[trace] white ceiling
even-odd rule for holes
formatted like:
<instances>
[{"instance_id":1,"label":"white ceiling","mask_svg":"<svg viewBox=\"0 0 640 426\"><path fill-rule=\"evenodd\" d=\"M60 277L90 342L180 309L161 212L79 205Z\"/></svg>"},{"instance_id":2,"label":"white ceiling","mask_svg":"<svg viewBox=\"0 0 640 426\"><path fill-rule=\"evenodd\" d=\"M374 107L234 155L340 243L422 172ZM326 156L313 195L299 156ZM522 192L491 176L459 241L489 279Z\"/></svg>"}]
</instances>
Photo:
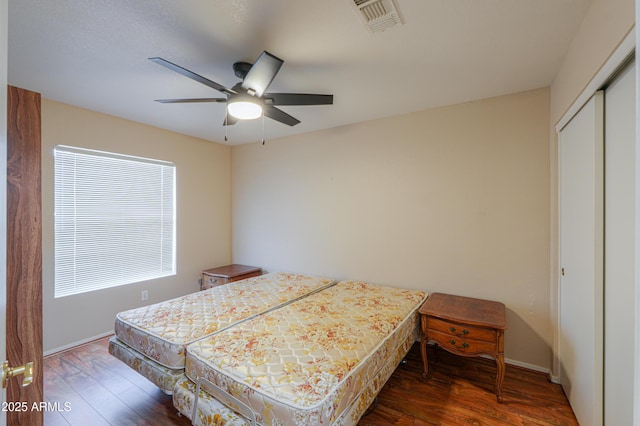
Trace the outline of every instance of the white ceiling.
<instances>
[{"instance_id":1,"label":"white ceiling","mask_svg":"<svg viewBox=\"0 0 640 426\"><path fill-rule=\"evenodd\" d=\"M231 88L237 81L231 65L240 60L253 62L264 49L286 61L268 91L334 94L334 106L290 106L281 108L303 122L292 128L266 118L263 135L268 139L463 102L548 86L552 81L591 0L396 0L405 24L371 35L360 21L349 0L9 0L9 84L42 93L47 98L217 142L224 142L224 104L158 104L156 98L219 97L221 93L146 60L157 55ZM241 122L228 128L229 144L252 143L263 138L262 119Z\"/></svg>"}]
</instances>

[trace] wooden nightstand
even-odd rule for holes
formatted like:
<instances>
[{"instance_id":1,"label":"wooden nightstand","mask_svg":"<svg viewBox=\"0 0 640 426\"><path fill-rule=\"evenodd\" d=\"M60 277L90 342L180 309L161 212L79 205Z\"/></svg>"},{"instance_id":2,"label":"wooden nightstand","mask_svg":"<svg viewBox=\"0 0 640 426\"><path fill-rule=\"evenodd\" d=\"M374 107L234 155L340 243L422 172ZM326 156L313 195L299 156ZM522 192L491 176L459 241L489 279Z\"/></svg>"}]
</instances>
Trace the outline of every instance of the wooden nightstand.
<instances>
[{"instance_id":1,"label":"wooden nightstand","mask_svg":"<svg viewBox=\"0 0 640 426\"><path fill-rule=\"evenodd\" d=\"M232 264L202 271L201 291L207 289L232 282L261 275L261 268L251 266L236 264Z\"/></svg>"},{"instance_id":2,"label":"wooden nightstand","mask_svg":"<svg viewBox=\"0 0 640 426\"><path fill-rule=\"evenodd\" d=\"M495 359L497 367L496 382L496 394L498 402L502 402L502 388L505 367L504 358L504 331L507 327L505 308L503 303L437 293L433 293L429 297L420 308L422 337L421 342L421 351L423 362L423 376L426 380L428 373L428 365L426 349L427 342L434 342L445 350L458 355L474 357L481 355L488 355Z\"/></svg>"}]
</instances>

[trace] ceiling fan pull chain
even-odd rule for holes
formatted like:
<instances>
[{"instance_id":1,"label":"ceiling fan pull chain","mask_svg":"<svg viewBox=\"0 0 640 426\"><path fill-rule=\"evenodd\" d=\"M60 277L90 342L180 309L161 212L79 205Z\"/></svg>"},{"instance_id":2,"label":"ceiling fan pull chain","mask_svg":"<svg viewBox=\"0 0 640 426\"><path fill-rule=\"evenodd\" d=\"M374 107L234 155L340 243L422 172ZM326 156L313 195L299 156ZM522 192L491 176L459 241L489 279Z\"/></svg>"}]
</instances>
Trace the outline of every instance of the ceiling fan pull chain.
<instances>
[{"instance_id":1,"label":"ceiling fan pull chain","mask_svg":"<svg viewBox=\"0 0 640 426\"><path fill-rule=\"evenodd\" d=\"M265 132L265 116L263 111L262 116L262 136L263 134L262 141L262 145L265 145L265 136L264 138Z\"/></svg>"},{"instance_id":2,"label":"ceiling fan pull chain","mask_svg":"<svg viewBox=\"0 0 640 426\"><path fill-rule=\"evenodd\" d=\"M227 142L228 140L228 111L226 111L225 114L225 132L224 141Z\"/></svg>"}]
</instances>

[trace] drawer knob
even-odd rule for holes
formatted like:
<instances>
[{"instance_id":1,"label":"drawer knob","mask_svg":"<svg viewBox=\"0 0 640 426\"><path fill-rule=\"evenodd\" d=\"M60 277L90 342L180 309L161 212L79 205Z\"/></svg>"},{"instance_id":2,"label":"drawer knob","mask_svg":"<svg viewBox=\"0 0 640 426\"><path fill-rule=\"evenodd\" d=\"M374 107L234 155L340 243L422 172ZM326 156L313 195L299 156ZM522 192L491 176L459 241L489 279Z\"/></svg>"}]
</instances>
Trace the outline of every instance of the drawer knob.
<instances>
[{"instance_id":1,"label":"drawer knob","mask_svg":"<svg viewBox=\"0 0 640 426\"><path fill-rule=\"evenodd\" d=\"M465 342L464 342L459 346L456 345L456 341L454 339L450 339L449 342L452 345L456 348L459 349L464 349L470 346L469 345L469 344Z\"/></svg>"},{"instance_id":2,"label":"drawer knob","mask_svg":"<svg viewBox=\"0 0 640 426\"><path fill-rule=\"evenodd\" d=\"M458 336L465 335L469 334L469 331L465 329L464 329L460 332L462 333L457 333ZM450 332L455 333L456 333L456 328L454 327L450 327L449 330Z\"/></svg>"}]
</instances>

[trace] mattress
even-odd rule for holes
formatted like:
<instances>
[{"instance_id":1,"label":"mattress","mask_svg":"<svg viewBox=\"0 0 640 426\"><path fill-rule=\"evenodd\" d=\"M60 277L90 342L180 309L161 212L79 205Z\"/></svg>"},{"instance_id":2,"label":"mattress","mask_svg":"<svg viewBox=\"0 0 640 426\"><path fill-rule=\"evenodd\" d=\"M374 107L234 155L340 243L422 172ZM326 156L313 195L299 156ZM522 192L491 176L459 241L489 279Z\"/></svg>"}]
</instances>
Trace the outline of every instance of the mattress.
<instances>
[{"instance_id":1,"label":"mattress","mask_svg":"<svg viewBox=\"0 0 640 426\"><path fill-rule=\"evenodd\" d=\"M179 411L191 420L194 425L205 426L251 426L249 421L205 391L201 389L196 399L196 385L184 375L176 383L174 389L168 393L173 394L173 404ZM414 343L419 340L419 330L416 323L416 332L413 339L407 339L385 363L377 375L373 376L368 383L364 383L360 393L331 426L355 426L369 407ZM197 420L193 421L193 407L197 400L198 408L195 413Z\"/></svg>"},{"instance_id":2,"label":"mattress","mask_svg":"<svg viewBox=\"0 0 640 426\"><path fill-rule=\"evenodd\" d=\"M401 289L353 281L343 281L332 287L188 345L185 373L194 382L200 378L206 379L251 408L261 425L329 425L335 423L344 414L358 416L359 408L352 406L400 349L414 342L418 325L417 310L426 298L425 292Z\"/></svg>"},{"instance_id":3,"label":"mattress","mask_svg":"<svg viewBox=\"0 0 640 426\"><path fill-rule=\"evenodd\" d=\"M298 274L272 273L227 284L184 296L164 302L122 312L117 314L114 328L116 337L124 344L163 366L172 369L183 369L185 364L185 347L191 343L253 317L335 284L331 279Z\"/></svg>"}]
</instances>

